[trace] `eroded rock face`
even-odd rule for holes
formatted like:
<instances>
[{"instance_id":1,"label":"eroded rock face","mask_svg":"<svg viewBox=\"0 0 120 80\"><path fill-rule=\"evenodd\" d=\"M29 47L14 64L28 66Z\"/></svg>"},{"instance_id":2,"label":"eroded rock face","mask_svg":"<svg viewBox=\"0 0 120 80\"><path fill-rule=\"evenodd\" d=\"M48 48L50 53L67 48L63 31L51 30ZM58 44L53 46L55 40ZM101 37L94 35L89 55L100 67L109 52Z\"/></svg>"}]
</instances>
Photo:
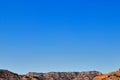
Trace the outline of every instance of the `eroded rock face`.
<instances>
[{"instance_id":1,"label":"eroded rock face","mask_svg":"<svg viewBox=\"0 0 120 80\"><path fill-rule=\"evenodd\" d=\"M42 73L31 73L31 72L25 75L19 75L15 73L11 72L7 70L0 70L0 80L93 80L93 78L99 75L101 75L101 73L96 71L84 72L56 72Z\"/></svg>"},{"instance_id":2,"label":"eroded rock face","mask_svg":"<svg viewBox=\"0 0 120 80\"><path fill-rule=\"evenodd\" d=\"M120 70L119 70L115 72L112 72L98 76L97 76L92 80L120 80Z\"/></svg>"},{"instance_id":3,"label":"eroded rock face","mask_svg":"<svg viewBox=\"0 0 120 80\"><path fill-rule=\"evenodd\" d=\"M31 72L27 74L26 75L30 77L35 77L35 76L39 78L39 80L93 80L93 78L99 75L101 75L101 73L96 71L92 71L88 72L57 72L43 73L31 73Z\"/></svg>"},{"instance_id":4,"label":"eroded rock face","mask_svg":"<svg viewBox=\"0 0 120 80\"><path fill-rule=\"evenodd\" d=\"M32 79L28 76L24 75L25 76L21 76L20 80L30 80Z\"/></svg>"},{"instance_id":5,"label":"eroded rock face","mask_svg":"<svg viewBox=\"0 0 120 80\"><path fill-rule=\"evenodd\" d=\"M11 71L5 70L0 70L0 80L20 80L20 76L18 74L10 72Z\"/></svg>"}]
</instances>

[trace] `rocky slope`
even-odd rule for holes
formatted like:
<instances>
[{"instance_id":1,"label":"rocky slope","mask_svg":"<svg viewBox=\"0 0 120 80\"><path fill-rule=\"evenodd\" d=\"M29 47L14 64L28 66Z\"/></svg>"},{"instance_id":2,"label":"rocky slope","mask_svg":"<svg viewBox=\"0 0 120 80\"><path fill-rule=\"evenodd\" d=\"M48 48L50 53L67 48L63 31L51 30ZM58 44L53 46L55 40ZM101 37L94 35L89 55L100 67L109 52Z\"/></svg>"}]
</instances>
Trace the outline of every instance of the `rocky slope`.
<instances>
[{"instance_id":1,"label":"rocky slope","mask_svg":"<svg viewBox=\"0 0 120 80\"><path fill-rule=\"evenodd\" d=\"M28 74L24 75L19 75L15 73L11 72L7 70L0 70L0 80L93 80L94 77L101 75L101 73L96 71L82 72L56 72L42 73L37 73L29 72Z\"/></svg>"},{"instance_id":2,"label":"rocky slope","mask_svg":"<svg viewBox=\"0 0 120 80\"><path fill-rule=\"evenodd\" d=\"M99 75L101 75L101 73L96 71L91 71L89 72L57 72L43 73L28 73L27 76L32 77L38 77L39 79L40 80L91 80L95 77Z\"/></svg>"},{"instance_id":3,"label":"rocky slope","mask_svg":"<svg viewBox=\"0 0 120 80\"><path fill-rule=\"evenodd\" d=\"M118 71L114 72L112 72L98 76L97 76L92 80L120 80L120 68Z\"/></svg>"},{"instance_id":4,"label":"rocky slope","mask_svg":"<svg viewBox=\"0 0 120 80\"><path fill-rule=\"evenodd\" d=\"M5 70L0 70L0 80L19 80L20 78L20 76L18 74L10 72L11 71Z\"/></svg>"}]
</instances>

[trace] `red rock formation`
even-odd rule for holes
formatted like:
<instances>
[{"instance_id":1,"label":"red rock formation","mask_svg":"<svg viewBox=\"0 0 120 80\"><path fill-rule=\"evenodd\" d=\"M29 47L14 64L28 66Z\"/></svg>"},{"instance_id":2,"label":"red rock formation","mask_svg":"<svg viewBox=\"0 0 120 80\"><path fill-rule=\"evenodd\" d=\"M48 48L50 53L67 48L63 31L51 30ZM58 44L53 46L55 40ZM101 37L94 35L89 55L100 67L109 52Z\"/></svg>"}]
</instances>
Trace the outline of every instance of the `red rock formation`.
<instances>
[{"instance_id":1,"label":"red rock formation","mask_svg":"<svg viewBox=\"0 0 120 80\"><path fill-rule=\"evenodd\" d=\"M120 70L119 70L115 72L112 72L98 76L97 76L92 80L120 80Z\"/></svg>"},{"instance_id":2,"label":"red rock formation","mask_svg":"<svg viewBox=\"0 0 120 80\"><path fill-rule=\"evenodd\" d=\"M96 71L84 72L57 72L43 73L29 73L25 75L19 75L15 73L11 72L7 70L0 70L0 80L91 80L95 77L99 75L100 75L102 74Z\"/></svg>"},{"instance_id":3,"label":"red rock formation","mask_svg":"<svg viewBox=\"0 0 120 80\"><path fill-rule=\"evenodd\" d=\"M89 71L91 72L57 72L43 73L31 73L31 72L25 75L32 77L36 76L37 77L41 80L91 80L95 77L99 75L101 75L101 73L99 72L93 71Z\"/></svg>"},{"instance_id":4,"label":"red rock formation","mask_svg":"<svg viewBox=\"0 0 120 80\"><path fill-rule=\"evenodd\" d=\"M20 76L18 74L10 72L11 71L5 70L0 70L0 80L20 80Z\"/></svg>"}]
</instances>

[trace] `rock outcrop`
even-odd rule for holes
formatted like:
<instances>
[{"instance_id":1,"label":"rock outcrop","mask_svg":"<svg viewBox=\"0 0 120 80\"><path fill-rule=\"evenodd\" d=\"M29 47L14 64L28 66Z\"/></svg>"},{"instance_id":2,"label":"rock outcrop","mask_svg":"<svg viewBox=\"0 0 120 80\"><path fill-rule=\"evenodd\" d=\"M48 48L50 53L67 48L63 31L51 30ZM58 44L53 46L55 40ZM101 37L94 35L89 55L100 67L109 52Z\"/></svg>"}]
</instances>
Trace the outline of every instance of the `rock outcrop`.
<instances>
[{"instance_id":1,"label":"rock outcrop","mask_svg":"<svg viewBox=\"0 0 120 80\"><path fill-rule=\"evenodd\" d=\"M98 76L97 76L92 80L120 80L120 70L119 70L115 72L112 72Z\"/></svg>"},{"instance_id":2,"label":"rock outcrop","mask_svg":"<svg viewBox=\"0 0 120 80\"><path fill-rule=\"evenodd\" d=\"M93 80L93 78L99 75L101 75L101 73L96 71L90 71L88 72L56 72L42 73L31 73L31 72L27 74L27 76L32 77L38 77L39 79L40 80Z\"/></svg>"},{"instance_id":3,"label":"rock outcrop","mask_svg":"<svg viewBox=\"0 0 120 80\"><path fill-rule=\"evenodd\" d=\"M31 72L27 74L26 75L30 77L38 77L39 79L40 80L91 80L95 77L99 75L101 75L101 73L96 71L90 71L88 72L56 72L42 73L31 73Z\"/></svg>"},{"instance_id":4,"label":"rock outcrop","mask_svg":"<svg viewBox=\"0 0 120 80\"><path fill-rule=\"evenodd\" d=\"M96 71L82 72L56 72L42 73L35 73L31 72L25 75L19 75L15 73L11 72L7 70L0 70L0 80L93 80L94 77L101 75L101 73Z\"/></svg>"},{"instance_id":5,"label":"rock outcrop","mask_svg":"<svg viewBox=\"0 0 120 80\"><path fill-rule=\"evenodd\" d=\"M7 70L0 70L0 80L20 80L20 76L18 74L11 72Z\"/></svg>"}]
</instances>

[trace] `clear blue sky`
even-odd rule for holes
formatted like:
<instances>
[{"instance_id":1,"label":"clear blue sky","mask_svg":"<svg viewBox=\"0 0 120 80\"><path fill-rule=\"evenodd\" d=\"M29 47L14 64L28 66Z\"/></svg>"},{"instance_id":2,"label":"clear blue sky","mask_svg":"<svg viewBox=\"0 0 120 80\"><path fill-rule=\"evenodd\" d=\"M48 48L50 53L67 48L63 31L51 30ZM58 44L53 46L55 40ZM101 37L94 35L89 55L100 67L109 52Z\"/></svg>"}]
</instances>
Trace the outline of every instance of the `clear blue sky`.
<instances>
[{"instance_id":1,"label":"clear blue sky","mask_svg":"<svg viewBox=\"0 0 120 80\"><path fill-rule=\"evenodd\" d=\"M0 69L8 69L15 72L20 73L26 73L30 71L44 72L55 71L85 71L96 70L104 72L113 71L120 68L120 63L119 65L120 57L120 0L1 0L0 3Z\"/></svg>"}]
</instances>

